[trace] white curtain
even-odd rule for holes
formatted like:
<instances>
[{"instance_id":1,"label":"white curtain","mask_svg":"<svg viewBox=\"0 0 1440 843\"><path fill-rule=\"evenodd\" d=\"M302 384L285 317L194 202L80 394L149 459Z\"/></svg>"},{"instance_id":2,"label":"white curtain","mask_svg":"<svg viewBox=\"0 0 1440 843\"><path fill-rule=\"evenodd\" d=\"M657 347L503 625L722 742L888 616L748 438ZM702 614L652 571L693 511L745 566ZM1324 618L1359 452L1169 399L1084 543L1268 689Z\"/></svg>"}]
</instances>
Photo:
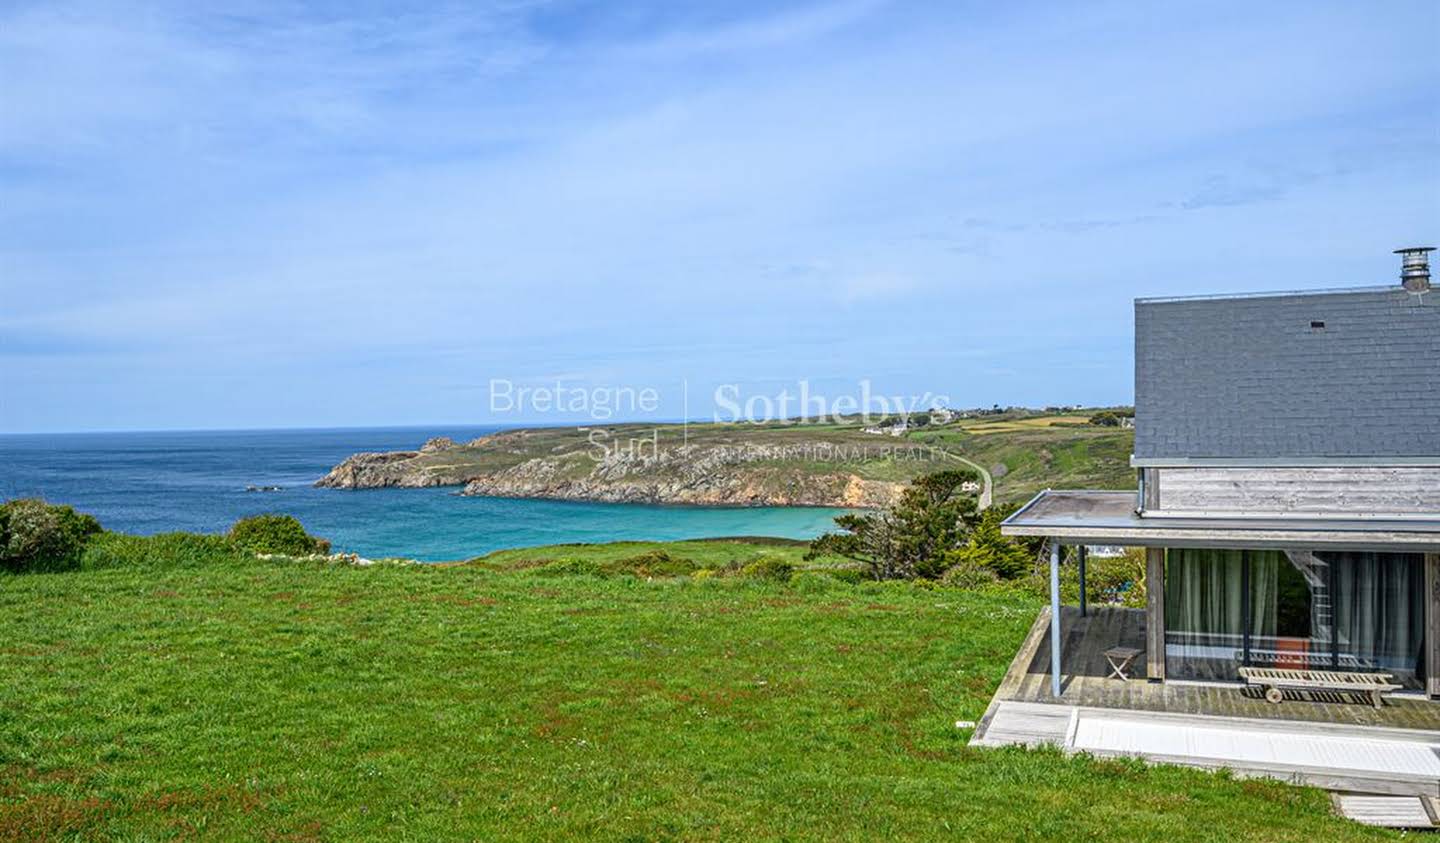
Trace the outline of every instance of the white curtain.
<instances>
[{"instance_id":1,"label":"white curtain","mask_svg":"<svg viewBox=\"0 0 1440 843\"><path fill-rule=\"evenodd\" d=\"M1355 655L1361 665L1395 672L1408 678L1419 674L1423 651L1423 555L1358 552L1317 554L1334 566L1335 588L1335 627L1341 654Z\"/></svg>"},{"instance_id":2,"label":"white curtain","mask_svg":"<svg viewBox=\"0 0 1440 843\"><path fill-rule=\"evenodd\" d=\"M1276 635L1278 611L1278 582L1281 564L1289 564L1281 551L1248 551L1250 566L1249 580L1251 616L1250 633L1253 641L1257 638L1271 638Z\"/></svg>"}]
</instances>

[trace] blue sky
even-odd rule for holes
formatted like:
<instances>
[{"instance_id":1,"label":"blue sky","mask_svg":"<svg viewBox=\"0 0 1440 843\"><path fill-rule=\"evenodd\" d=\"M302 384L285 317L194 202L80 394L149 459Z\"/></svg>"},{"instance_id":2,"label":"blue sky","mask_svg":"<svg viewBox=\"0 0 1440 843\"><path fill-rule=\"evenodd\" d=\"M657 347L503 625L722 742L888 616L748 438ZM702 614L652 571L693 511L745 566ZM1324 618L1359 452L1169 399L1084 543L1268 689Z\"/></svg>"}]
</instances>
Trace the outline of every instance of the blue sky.
<instances>
[{"instance_id":1,"label":"blue sky","mask_svg":"<svg viewBox=\"0 0 1440 843\"><path fill-rule=\"evenodd\" d=\"M705 417L716 384L769 394L806 379L817 392L847 393L865 378L884 394L946 394L954 405L1129 402L1134 296L1393 283L1399 270L1392 248L1440 239L1440 3L928 3L875 0L694 4L670 2L322 3L0 3L0 431L412 424L566 419L492 414L488 383L657 387L663 416L680 416L683 380L692 416Z\"/></svg>"}]
</instances>

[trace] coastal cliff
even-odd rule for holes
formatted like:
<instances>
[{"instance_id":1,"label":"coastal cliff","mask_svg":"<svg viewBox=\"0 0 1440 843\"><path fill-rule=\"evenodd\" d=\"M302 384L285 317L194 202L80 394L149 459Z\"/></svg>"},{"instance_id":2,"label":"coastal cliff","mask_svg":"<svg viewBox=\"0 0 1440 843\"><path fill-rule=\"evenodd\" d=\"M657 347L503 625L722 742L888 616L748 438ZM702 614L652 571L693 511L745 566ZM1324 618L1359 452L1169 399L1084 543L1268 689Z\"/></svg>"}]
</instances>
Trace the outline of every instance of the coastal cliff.
<instances>
[{"instance_id":1,"label":"coastal cliff","mask_svg":"<svg viewBox=\"0 0 1440 843\"><path fill-rule=\"evenodd\" d=\"M638 503L661 503L698 505L882 507L893 503L903 487L901 483L867 479L845 471L816 472L779 464L761 451L737 450L721 446L684 446L643 457L624 455L597 462L588 474L578 475L571 460L552 457L532 459L497 474L469 480L462 494L474 495Z\"/></svg>"},{"instance_id":2,"label":"coastal cliff","mask_svg":"<svg viewBox=\"0 0 1440 843\"><path fill-rule=\"evenodd\" d=\"M943 469L982 465L993 475L995 502L1022 501L1047 487L1131 488L1135 479L1128 462L1134 431L1089 424L1085 414L1039 416L1008 413L913 429L895 437L858 424L767 424L616 425L509 430L459 444L441 436L414 450L354 454L317 481L317 486L340 489L450 486L467 495L609 502L736 506L797 505L874 508L890 505L913 478Z\"/></svg>"},{"instance_id":3,"label":"coastal cliff","mask_svg":"<svg viewBox=\"0 0 1440 843\"><path fill-rule=\"evenodd\" d=\"M569 428L509 431L458 444L446 439L433 439L419 450L358 453L344 460L316 483L319 487L350 489L402 487L461 486L464 495L609 502L741 506L827 506L865 508L886 506L895 500L913 472L889 472L895 476L876 476L894 448L849 435L794 435L790 431L748 434L743 431L685 431L669 426L642 428L618 427L599 429Z\"/></svg>"}]
</instances>

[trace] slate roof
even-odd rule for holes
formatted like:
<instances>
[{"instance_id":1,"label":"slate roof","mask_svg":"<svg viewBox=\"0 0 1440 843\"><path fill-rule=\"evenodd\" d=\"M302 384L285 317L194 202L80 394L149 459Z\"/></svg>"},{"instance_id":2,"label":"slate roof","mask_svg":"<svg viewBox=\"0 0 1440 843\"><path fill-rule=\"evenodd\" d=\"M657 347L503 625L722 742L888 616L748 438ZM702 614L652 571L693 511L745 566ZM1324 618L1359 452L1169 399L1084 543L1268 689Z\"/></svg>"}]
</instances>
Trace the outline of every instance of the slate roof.
<instances>
[{"instance_id":1,"label":"slate roof","mask_svg":"<svg viewBox=\"0 0 1440 843\"><path fill-rule=\"evenodd\" d=\"M1311 458L1440 458L1440 289L1419 296L1396 287L1179 299L1136 300L1136 434L1134 455L1137 461L1194 458L1270 459Z\"/></svg>"}]
</instances>

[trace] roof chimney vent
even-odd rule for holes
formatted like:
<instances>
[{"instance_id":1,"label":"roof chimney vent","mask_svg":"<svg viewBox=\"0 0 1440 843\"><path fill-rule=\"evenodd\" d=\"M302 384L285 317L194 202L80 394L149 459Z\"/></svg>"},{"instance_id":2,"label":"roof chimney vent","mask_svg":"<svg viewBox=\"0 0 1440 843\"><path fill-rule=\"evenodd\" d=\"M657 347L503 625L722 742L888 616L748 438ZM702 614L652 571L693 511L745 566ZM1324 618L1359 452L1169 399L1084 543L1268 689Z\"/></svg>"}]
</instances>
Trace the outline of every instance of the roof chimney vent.
<instances>
[{"instance_id":1,"label":"roof chimney vent","mask_svg":"<svg viewBox=\"0 0 1440 843\"><path fill-rule=\"evenodd\" d=\"M1427 252L1435 251L1435 247L1411 247L1395 250L1395 254L1402 255L1402 264L1401 279L1404 289L1413 293L1423 293L1431 290L1430 275Z\"/></svg>"}]
</instances>

